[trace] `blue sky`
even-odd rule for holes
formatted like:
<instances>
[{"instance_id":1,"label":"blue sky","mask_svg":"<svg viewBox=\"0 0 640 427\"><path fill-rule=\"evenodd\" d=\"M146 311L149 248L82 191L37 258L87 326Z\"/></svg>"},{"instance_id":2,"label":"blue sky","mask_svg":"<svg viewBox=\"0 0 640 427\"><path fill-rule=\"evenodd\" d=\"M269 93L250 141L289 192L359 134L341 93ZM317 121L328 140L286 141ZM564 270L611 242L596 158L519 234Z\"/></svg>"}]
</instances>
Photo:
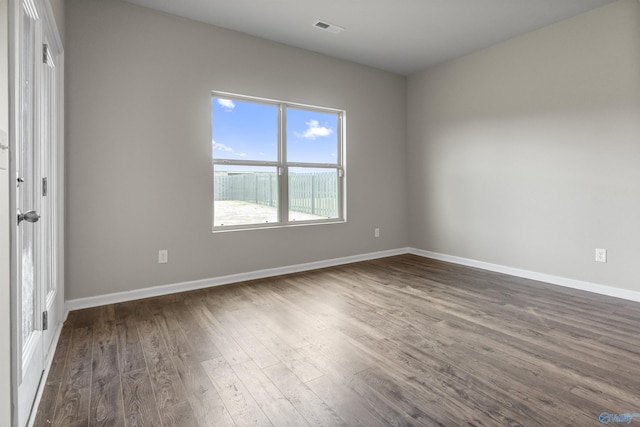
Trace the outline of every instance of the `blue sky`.
<instances>
[{"instance_id":1,"label":"blue sky","mask_svg":"<svg viewBox=\"0 0 640 427\"><path fill-rule=\"evenodd\" d=\"M212 97L212 116L213 130L212 141L213 157L219 159L277 161L277 118L278 108L274 105ZM312 111L288 107L286 129L288 162L337 163L338 137L338 118L337 114Z\"/></svg>"}]
</instances>

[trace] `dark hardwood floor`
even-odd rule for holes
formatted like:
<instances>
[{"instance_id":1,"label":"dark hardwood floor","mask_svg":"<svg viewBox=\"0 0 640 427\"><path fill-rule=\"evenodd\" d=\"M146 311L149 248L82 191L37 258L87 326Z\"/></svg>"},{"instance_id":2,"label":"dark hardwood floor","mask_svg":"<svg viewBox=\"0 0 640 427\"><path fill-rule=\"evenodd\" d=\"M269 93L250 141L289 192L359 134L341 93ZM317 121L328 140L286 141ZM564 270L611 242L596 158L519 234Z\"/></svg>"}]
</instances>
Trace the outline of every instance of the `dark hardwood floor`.
<instances>
[{"instance_id":1,"label":"dark hardwood floor","mask_svg":"<svg viewBox=\"0 0 640 427\"><path fill-rule=\"evenodd\" d=\"M640 413L640 304L408 255L72 312L65 323L37 414L36 426L317 426L599 426L599 414Z\"/></svg>"}]
</instances>

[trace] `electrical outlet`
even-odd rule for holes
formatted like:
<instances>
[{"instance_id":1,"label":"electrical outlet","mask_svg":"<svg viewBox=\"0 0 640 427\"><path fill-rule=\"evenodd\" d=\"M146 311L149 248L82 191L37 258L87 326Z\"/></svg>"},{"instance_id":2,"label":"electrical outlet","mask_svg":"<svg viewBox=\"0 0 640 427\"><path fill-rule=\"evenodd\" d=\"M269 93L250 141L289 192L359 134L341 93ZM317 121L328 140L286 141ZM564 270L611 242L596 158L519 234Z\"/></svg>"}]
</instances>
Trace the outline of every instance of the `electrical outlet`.
<instances>
[{"instance_id":1,"label":"electrical outlet","mask_svg":"<svg viewBox=\"0 0 640 427\"><path fill-rule=\"evenodd\" d=\"M380 230L379 228L375 228L374 231L374 237L380 237Z\"/></svg>"},{"instance_id":2,"label":"electrical outlet","mask_svg":"<svg viewBox=\"0 0 640 427\"><path fill-rule=\"evenodd\" d=\"M158 263L162 264L167 263L168 263L168 250L159 250L158 255Z\"/></svg>"},{"instance_id":3,"label":"electrical outlet","mask_svg":"<svg viewBox=\"0 0 640 427\"><path fill-rule=\"evenodd\" d=\"M606 263L607 261L607 253L606 249L596 248L595 251L595 261L598 262Z\"/></svg>"}]
</instances>

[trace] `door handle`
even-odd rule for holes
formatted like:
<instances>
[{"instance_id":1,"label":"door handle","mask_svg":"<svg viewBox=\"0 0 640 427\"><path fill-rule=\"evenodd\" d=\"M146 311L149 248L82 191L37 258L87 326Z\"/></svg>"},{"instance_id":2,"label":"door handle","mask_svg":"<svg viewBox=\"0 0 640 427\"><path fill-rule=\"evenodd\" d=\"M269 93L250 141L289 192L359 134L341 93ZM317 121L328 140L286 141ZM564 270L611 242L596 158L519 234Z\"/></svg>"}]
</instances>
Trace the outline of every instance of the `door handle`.
<instances>
[{"instance_id":1,"label":"door handle","mask_svg":"<svg viewBox=\"0 0 640 427\"><path fill-rule=\"evenodd\" d=\"M27 222L32 223L38 222L40 218L40 214L36 211L33 210L22 213L18 209L17 214L17 221L19 225L23 220Z\"/></svg>"}]
</instances>

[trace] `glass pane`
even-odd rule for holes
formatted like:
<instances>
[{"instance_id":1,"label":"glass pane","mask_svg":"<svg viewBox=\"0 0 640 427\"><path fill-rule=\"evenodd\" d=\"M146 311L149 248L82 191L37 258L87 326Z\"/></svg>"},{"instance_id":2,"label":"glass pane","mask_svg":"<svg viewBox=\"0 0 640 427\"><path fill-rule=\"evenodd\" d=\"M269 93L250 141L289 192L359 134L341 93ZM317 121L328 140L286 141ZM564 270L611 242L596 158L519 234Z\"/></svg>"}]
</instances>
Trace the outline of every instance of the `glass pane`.
<instances>
[{"instance_id":1,"label":"glass pane","mask_svg":"<svg viewBox=\"0 0 640 427\"><path fill-rule=\"evenodd\" d=\"M214 227L261 224L278 222L278 176L276 167L214 165Z\"/></svg>"},{"instance_id":2,"label":"glass pane","mask_svg":"<svg viewBox=\"0 0 640 427\"><path fill-rule=\"evenodd\" d=\"M339 207L338 174L338 169L316 168L290 168L288 177L289 179L289 221L300 221L315 220L331 218L338 218Z\"/></svg>"},{"instance_id":3,"label":"glass pane","mask_svg":"<svg viewBox=\"0 0 640 427\"><path fill-rule=\"evenodd\" d=\"M214 159L250 160L257 161L278 161L278 107L274 105L212 97L212 155Z\"/></svg>"},{"instance_id":4,"label":"glass pane","mask_svg":"<svg viewBox=\"0 0 640 427\"><path fill-rule=\"evenodd\" d=\"M21 297L22 305L22 350L26 345L34 329L35 301L34 263L33 232L33 228L30 224L20 229L19 237L22 241L21 254L21 289L22 293Z\"/></svg>"},{"instance_id":5,"label":"glass pane","mask_svg":"<svg viewBox=\"0 0 640 427\"><path fill-rule=\"evenodd\" d=\"M19 184L17 191L17 203L20 210L25 212L35 208L34 141L33 123L34 109L34 23L27 13L23 13L21 51L21 120L19 160L17 164L18 168L18 176L24 181ZM23 350L34 330L35 302L35 278L34 241L34 224L23 222L18 229L19 249L21 253L19 257L20 264L19 273L20 274L22 331L21 336Z\"/></svg>"},{"instance_id":6,"label":"glass pane","mask_svg":"<svg viewBox=\"0 0 640 427\"><path fill-rule=\"evenodd\" d=\"M43 160L41 164L41 175L47 178L47 196L41 198L41 218L39 222L41 243L41 257L39 265L42 269L41 276L45 289L45 298L49 297L56 289L55 279L53 269L53 221L55 217L52 205L54 198L52 193L55 182L50 174L53 169L53 148L55 140L55 132L54 119L56 110L55 105L55 69L53 65L53 58L48 54L47 61L41 68L42 84L41 90L43 107L40 121L42 130L41 137L41 154Z\"/></svg>"},{"instance_id":7,"label":"glass pane","mask_svg":"<svg viewBox=\"0 0 640 427\"><path fill-rule=\"evenodd\" d=\"M287 162L312 163L338 164L339 135L338 118L338 113L328 113L292 108L287 108L286 113Z\"/></svg>"}]
</instances>

